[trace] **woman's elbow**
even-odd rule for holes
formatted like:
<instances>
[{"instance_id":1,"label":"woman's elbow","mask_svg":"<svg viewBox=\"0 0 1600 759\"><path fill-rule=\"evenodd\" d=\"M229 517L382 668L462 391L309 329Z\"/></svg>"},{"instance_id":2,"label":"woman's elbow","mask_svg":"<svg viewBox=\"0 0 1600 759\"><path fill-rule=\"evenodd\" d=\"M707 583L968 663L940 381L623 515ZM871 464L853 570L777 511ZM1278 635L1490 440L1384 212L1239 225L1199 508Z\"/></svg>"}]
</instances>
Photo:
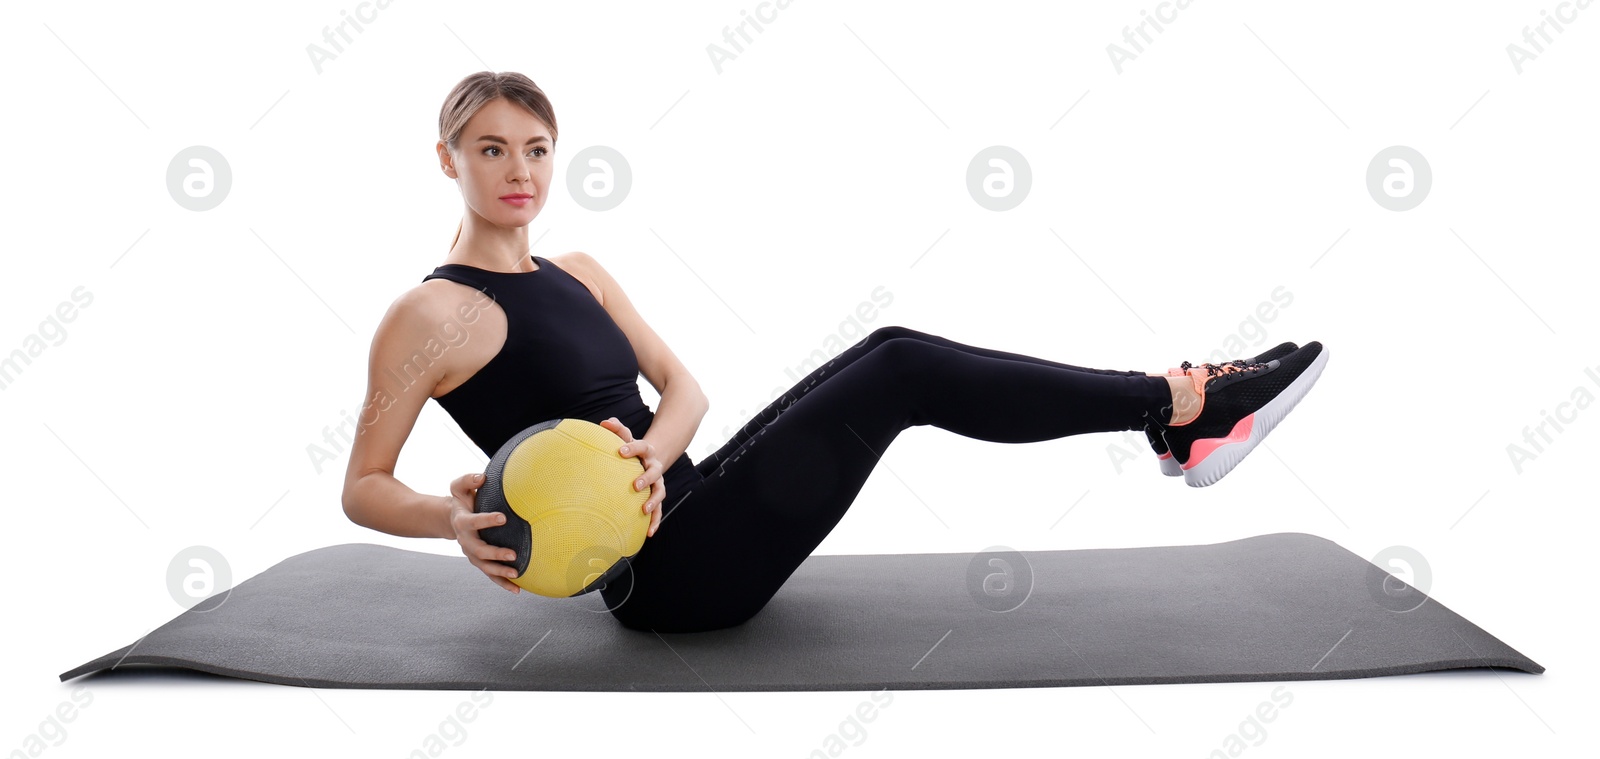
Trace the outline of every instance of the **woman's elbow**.
<instances>
[{"instance_id":1,"label":"woman's elbow","mask_svg":"<svg viewBox=\"0 0 1600 759\"><path fill-rule=\"evenodd\" d=\"M689 385L692 389L693 396L697 398L702 407L709 407L709 400L698 381L691 375L684 373Z\"/></svg>"},{"instance_id":2,"label":"woman's elbow","mask_svg":"<svg viewBox=\"0 0 1600 759\"><path fill-rule=\"evenodd\" d=\"M359 481L346 485L341 495L341 501L342 509L346 517L353 523L364 527L368 526L364 520L364 512L359 494Z\"/></svg>"},{"instance_id":3,"label":"woman's elbow","mask_svg":"<svg viewBox=\"0 0 1600 759\"><path fill-rule=\"evenodd\" d=\"M696 404L701 410L702 416L709 408L709 399L706 395L696 379L686 371L672 377L663 391L663 396L668 392L678 391L686 397L694 399Z\"/></svg>"}]
</instances>

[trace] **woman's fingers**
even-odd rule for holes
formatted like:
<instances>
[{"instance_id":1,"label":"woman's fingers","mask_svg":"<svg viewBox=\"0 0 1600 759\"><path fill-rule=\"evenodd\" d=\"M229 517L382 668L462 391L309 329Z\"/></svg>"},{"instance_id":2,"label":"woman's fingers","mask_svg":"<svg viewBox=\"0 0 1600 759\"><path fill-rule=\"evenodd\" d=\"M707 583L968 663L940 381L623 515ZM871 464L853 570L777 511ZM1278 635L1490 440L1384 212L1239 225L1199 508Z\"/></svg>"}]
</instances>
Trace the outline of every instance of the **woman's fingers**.
<instances>
[{"instance_id":1,"label":"woman's fingers","mask_svg":"<svg viewBox=\"0 0 1600 759\"><path fill-rule=\"evenodd\" d=\"M495 562L478 559L473 559L471 562L486 574L496 578L506 578L513 577L517 574L515 569Z\"/></svg>"},{"instance_id":2,"label":"woman's fingers","mask_svg":"<svg viewBox=\"0 0 1600 759\"><path fill-rule=\"evenodd\" d=\"M480 530L486 528L505 524L505 514L494 511L489 512L475 513L472 517L475 521L475 527Z\"/></svg>"},{"instance_id":3,"label":"woman's fingers","mask_svg":"<svg viewBox=\"0 0 1600 759\"><path fill-rule=\"evenodd\" d=\"M631 485L636 492L651 488L653 484L658 482L661 475L665 468L661 461L654 455L654 445L646 441L633 441L619 447L619 453L626 457L638 457L642 464L642 471L635 478Z\"/></svg>"},{"instance_id":4,"label":"woman's fingers","mask_svg":"<svg viewBox=\"0 0 1600 759\"><path fill-rule=\"evenodd\" d=\"M493 545L486 542L480 541L482 544L475 552L481 558L485 560L502 561L516 561L516 554L514 550Z\"/></svg>"},{"instance_id":5,"label":"woman's fingers","mask_svg":"<svg viewBox=\"0 0 1600 759\"><path fill-rule=\"evenodd\" d=\"M480 539L471 537L463 537L458 541L461 545L464 554L476 565L482 567L481 562L485 562L500 559L503 555L498 548Z\"/></svg>"},{"instance_id":6,"label":"woman's fingers","mask_svg":"<svg viewBox=\"0 0 1600 759\"><path fill-rule=\"evenodd\" d=\"M511 592L519 592L521 588L508 579L503 573L497 572L495 568L487 567L480 564L479 567L492 581ZM505 569L502 566L498 569Z\"/></svg>"},{"instance_id":7,"label":"woman's fingers","mask_svg":"<svg viewBox=\"0 0 1600 759\"><path fill-rule=\"evenodd\" d=\"M458 541L462 547L463 553L475 563L480 560L487 561L515 561L516 555L515 550L490 544L475 535L462 535ZM503 516L497 513L473 514L475 522L474 529L479 531L483 528L503 521ZM486 523L481 520L486 517L497 519L498 521Z\"/></svg>"},{"instance_id":8,"label":"woman's fingers","mask_svg":"<svg viewBox=\"0 0 1600 759\"><path fill-rule=\"evenodd\" d=\"M654 456L654 448L653 444L647 441L639 440L632 440L619 448L619 451L622 455L630 457L639 456Z\"/></svg>"},{"instance_id":9,"label":"woman's fingers","mask_svg":"<svg viewBox=\"0 0 1600 759\"><path fill-rule=\"evenodd\" d=\"M634 440L629 429L613 416L601 422L601 426L605 427L620 437L626 442L631 442Z\"/></svg>"},{"instance_id":10,"label":"woman's fingers","mask_svg":"<svg viewBox=\"0 0 1600 759\"><path fill-rule=\"evenodd\" d=\"M453 496L469 504L474 503L476 489L482 484L482 473L469 473L456 478L451 484L451 492Z\"/></svg>"},{"instance_id":11,"label":"woman's fingers","mask_svg":"<svg viewBox=\"0 0 1600 759\"><path fill-rule=\"evenodd\" d=\"M618 449L619 455L639 458L643 465L643 470L631 484L635 491L651 490L651 495L641 507L647 513L651 514L651 521L647 531L647 537L653 536L657 530L661 520L661 504L665 498L665 486L661 478L666 466L656 457L653 444L647 441L634 439L627 427L613 417L600 423L615 433L625 441Z\"/></svg>"},{"instance_id":12,"label":"woman's fingers","mask_svg":"<svg viewBox=\"0 0 1600 759\"><path fill-rule=\"evenodd\" d=\"M636 475L632 485L635 491L641 491L649 487L654 482L658 481L663 468L658 460L653 459L644 462L644 466L640 474Z\"/></svg>"},{"instance_id":13,"label":"woman's fingers","mask_svg":"<svg viewBox=\"0 0 1600 759\"><path fill-rule=\"evenodd\" d=\"M659 526L662 516L661 505L664 501L666 495L664 482L657 480L653 487L652 499L653 503L647 503L646 507L651 515L651 523L647 531L647 537L653 537Z\"/></svg>"},{"instance_id":14,"label":"woman's fingers","mask_svg":"<svg viewBox=\"0 0 1600 759\"><path fill-rule=\"evenodd\" d=\"M463 544L463 552L472 564L487 574L496 575L501 575L506 567L496 561L501 557L496 547L479 542L471 545Z\"/></svg>"},{"instance_id":15,"label":"woman's fingers","mask_svg":"<svg viewBox=\"0 0 1600 759\"><path fill-rule=\"evenodd\" d=\"M516 554L514 550L492 545L478 537L478 531L505 523L505 515L498 512L486 512L464 511L461 506L475 507L477 489L484 483L483 473L468 473L457 478L451 483L450 490L457 503L452 506L452 526L457 529L457 541L463 553L471 563L498 585L511 592L520 593L521 588L508 578L516 576L516 570L498 562L505 561L515 561Z\"/></svg>"}]
</instances>

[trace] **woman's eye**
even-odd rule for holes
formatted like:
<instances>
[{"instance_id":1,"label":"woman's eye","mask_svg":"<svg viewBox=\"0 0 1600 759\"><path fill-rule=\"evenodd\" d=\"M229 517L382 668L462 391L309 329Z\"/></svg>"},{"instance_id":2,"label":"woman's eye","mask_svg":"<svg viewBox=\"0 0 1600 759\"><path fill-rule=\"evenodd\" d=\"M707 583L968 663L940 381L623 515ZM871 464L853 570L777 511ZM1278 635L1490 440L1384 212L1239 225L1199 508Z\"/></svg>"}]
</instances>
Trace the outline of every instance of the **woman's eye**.
<instances>
[{"instance_id":1,"label":"woman's eye","mask_svg":"<svg viewBox=\"0 0 1600 759\"><path fill-rule=\"evenodd\" d=\"M534 148L534 152L538 153L540 157L541 157L549 152L543 147ZM501 150L496 146L490 146L485 148L482 152L487 153L492 150L497 151ZM490 156L494 158L498 156Z\"/></svg>"}]
</instances>

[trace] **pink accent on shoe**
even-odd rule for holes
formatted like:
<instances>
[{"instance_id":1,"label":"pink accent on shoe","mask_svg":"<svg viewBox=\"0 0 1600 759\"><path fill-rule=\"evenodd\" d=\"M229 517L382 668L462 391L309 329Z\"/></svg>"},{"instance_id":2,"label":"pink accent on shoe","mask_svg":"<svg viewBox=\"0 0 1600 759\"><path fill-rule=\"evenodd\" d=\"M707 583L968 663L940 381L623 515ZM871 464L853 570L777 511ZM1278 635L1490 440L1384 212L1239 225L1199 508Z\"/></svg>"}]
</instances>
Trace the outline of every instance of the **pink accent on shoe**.
<instances>
[{"instance_id":1,"label":"pink accent on shoe","mask_svg":"<svg viewBox=\"0 0 1600 759\"><path fill-rule=\"evenodd\" d=\"M1164 453L1158 455L1158 460L1162 460L1162 461L1173 458L1170 449L1168 452Z\"/></svg>"},{"instance_id":2,"label":"pink accent on shoe","mask_svg":"<svg viewBox=\"0 0 1600 759\"><path fill-rule=\"evenodd\" d=\"M1243 442L1249 439L1253 426L1254 412L1240 419L1225 438L1209 438L1197 440L1192 444L1190 457L1189 461L1182 464L1183 469L1188 470L1198 464L1214 451L1226 445Z\"/></svg>"}]
</instances>

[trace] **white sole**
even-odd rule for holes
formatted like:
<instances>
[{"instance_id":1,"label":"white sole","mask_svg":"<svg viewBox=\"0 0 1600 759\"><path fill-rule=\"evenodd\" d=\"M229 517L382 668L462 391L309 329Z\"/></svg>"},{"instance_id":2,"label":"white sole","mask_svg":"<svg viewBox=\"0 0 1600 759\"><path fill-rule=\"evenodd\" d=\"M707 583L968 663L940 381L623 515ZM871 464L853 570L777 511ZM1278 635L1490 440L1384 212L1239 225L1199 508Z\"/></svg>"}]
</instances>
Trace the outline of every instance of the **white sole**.
<instances>
[{"instance_id":1,"label":"white sole","mask_svg":"<svg viewBox=\"0 0 1600 759\"><path fill-rule=\"evenodd\" d=\"M1324 345L1314 362L1280 394L1255 412L1251 432L1245 440L1225 444L1212 451L1203 462L1182 471L1187 485L1194 487L1204 487L1215 483L1228 473L1269 434L1306 394L1319 378L1329 356L1329 349Z\"/></svg>"}]
</instances>

